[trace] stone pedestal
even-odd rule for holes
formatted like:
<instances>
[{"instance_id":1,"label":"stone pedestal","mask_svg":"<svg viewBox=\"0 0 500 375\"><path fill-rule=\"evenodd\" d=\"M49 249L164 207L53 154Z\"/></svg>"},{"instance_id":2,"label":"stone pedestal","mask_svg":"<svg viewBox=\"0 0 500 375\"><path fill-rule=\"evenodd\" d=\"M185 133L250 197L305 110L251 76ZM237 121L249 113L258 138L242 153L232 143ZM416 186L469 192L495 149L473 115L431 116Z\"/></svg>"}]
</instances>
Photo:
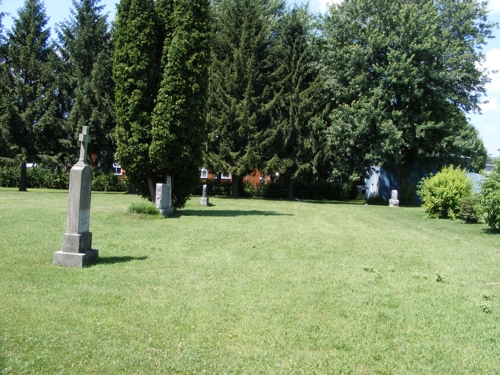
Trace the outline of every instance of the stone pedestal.
<instances>
[{"instance_id":1,"label":"stone pedestal","mask_svg":"<svg viewBox=\"0 0 500 375\"><path fill-rule=\"evenodd\" d=\"M97 259L98 255L98 251L92 248L92 234L89 230L91 193L92 181L92 170L86 162L86 150L87 144L90 140L87 127L83 127L83 131L80 135L80 141L83 143L80 151L80 159L73 167L70 172L70 179L68 201L68 209L66 227L66 233L63 233L62 250L54 253L54 264L58 265L74 267L82 267L91 263Z\"/></svg>"},{"instance_id":2,"label":"stone pedestal","mask_svg":"<svg viewBox=\"0 0 500 375\"><path fill-rule=\"evenodd\" d=\"M200 205L207 206L208 206L209 202L209 198L207 194L207 186L205 183L203 186L202 196L200 201Z\"/></svg>"},{"instance_id":3,"label":"stone pedestal","mask_svg":"<svg viewBox=\"0 0 500 375\"><path fill-rule=\"evenodd\" d=\"M168 176L166 185L160 183L156 184L156 199L155 203L156 207L162 215L166 217L174 212L174 209L172 205L171 192L172 185L170 176Z\"/></svg>"},{"instance_id":4,"label":"stone pedestal","mask_svg":"<svg viewBox=\"0 0 500 375\"><path fill-rule=\"evenodd\" d=\"M391 193L391 198L389 201L389 206L392 207L399 207L398 192L397 190L392 190Z\"/></svg>"}]
</instances>

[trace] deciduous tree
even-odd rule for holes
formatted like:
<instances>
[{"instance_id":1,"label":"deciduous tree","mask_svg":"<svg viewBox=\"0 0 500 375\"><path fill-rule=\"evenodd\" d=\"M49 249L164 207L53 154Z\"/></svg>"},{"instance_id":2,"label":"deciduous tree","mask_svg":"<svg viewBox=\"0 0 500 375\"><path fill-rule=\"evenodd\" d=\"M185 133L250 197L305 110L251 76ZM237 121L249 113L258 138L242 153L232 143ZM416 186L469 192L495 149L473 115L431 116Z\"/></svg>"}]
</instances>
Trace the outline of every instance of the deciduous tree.
<instances>
[{"instance_id":1,"label":"deciduous tree","mask_svg":"<svg viewBox=\"0 0 500 375\"><path fill-rule=\"evenodd\" d=\"M473 0L456 1L452 0L400 0L347 0L331 7L330 12L323 20L326 53L325 57L330 95L332 99L331 125L328 131L329 143L337 158L335 168L338 173L358 177L371 166L392 161L403 176L417 164L440 166L451 158L457 149L455 139L468 129L465 112L479 110L478 106L487 78L476 64L482 60L481 46L491 34L492 24L488 22L486 4Z\"/></svg>"}]
</instances>

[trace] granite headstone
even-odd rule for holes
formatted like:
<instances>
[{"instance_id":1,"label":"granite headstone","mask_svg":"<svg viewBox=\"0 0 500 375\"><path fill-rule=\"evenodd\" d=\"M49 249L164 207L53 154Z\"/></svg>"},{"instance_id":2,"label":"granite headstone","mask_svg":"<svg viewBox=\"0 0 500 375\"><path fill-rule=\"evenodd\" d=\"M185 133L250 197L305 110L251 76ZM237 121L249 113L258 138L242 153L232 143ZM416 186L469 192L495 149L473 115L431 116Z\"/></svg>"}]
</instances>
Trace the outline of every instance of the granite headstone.
<instances>
[{"instance_id":1,"label":"granite headstone","mask_svg":"<svg viewBox=\"0 0 500 375\"><path fill-rule=\"evenodd\" d=\"M167 175L167 184L159 183L156 184L156 192L155 203L156 207L163 216L167 216L173 213L174 209L172 203L171 193L172 189L171 177Z\"/></svg>"},{"instance_id":2,"label":"granite headstone","mask_svg":"<svg viewBox=\"0 0 500 375\"><path fill-rule=\"evenodd\" d=\"M391 198L389 201L389 206L392 207L399 207L398 192L397 190L392 190L391 193Z\"/></svg>"},{"instance_id":3,"label":"granite headstone","mask_svg":"<svg viewBox=\"0 0 500 375\"><path fill-rule=\"evenodd\" d=\"M74 267L82 267L95 261L98 256L98 250L92 249L92 234L89 230L92 177L92 171L90 167L86 162L87 148L90 138L89 132L87 126L83 126L82 133L78 136L81 143L79 161L71 168L70 175L66 231L63 235L62 250L54 253L54 264L58 265Z\"/></svg>"},{"instance_id":4,"label":"granite headstone","mask_svg":"<svg viewBox=\"0 0 500 375\"><path fill-rule=\"evenodd\" d=\"M203 185L202 196L200 200L200 205L207 206L208 206L209 202L209 198L207 192L207 184L205 184Z\"/></svg>"}]
</instances>

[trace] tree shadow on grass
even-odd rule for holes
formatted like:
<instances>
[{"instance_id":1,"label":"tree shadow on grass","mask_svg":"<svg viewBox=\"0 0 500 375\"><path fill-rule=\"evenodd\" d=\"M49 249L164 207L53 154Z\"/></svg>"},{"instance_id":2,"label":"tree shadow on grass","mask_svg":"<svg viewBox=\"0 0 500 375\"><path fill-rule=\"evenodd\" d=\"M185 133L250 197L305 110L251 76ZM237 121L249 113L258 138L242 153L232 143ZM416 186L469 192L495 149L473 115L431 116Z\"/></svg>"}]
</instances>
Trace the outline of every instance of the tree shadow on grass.
<instances>
[{"instance_id":1,"label":"tree shadow on grass","mask_svg":"<svg viewBox=\"0 0 500 375\"><path fill-rule=\"evenodd\" d=\"M486 234L491 234L496 235L500 234L500 230L498 229L489 228L485 228L484 230L483 228L483 232Z\"/></svg>"},{"instance_id":2,"label":"tree shadow on grass","mask_svg":"<svg viewBox=\"0 0 500 375\"><path fill-rule=\"evenodd\" d=\"M184 216L194 216L217 217L226 217L249 216L293 216L292 214L288 214L280 213L273 211L249 210L191 210L181 210L176 212L170 217L174 218L178 218Z\"/></svg>"},{"instance_id":3,"label":"tree shadow on grass","mask_svg":"<svg viewBox=\"0 0 500 375\"><path fill-rule=\"evenodd\" d=\"M112 264L128 262L138 260L145 260L149 258L146 256L137 257L129 256L113 256L111 257L98 257L96 262L94 263L95 265L100 264Z\"/></svg>"},{"instance_id":4,"label":"tree shadow on grass","mask_svg":"<svg viewBox=\"0 0 500 375\"><path fill-rule=\"evenodd\" d=\"M340 201L330 200L302 200L300 201L305 203L320 204L341 205L354 205L361 206L365 205L365 201L355 200ZM370 204L373 205L375 204Z\"/></svg>"}]
</instances>

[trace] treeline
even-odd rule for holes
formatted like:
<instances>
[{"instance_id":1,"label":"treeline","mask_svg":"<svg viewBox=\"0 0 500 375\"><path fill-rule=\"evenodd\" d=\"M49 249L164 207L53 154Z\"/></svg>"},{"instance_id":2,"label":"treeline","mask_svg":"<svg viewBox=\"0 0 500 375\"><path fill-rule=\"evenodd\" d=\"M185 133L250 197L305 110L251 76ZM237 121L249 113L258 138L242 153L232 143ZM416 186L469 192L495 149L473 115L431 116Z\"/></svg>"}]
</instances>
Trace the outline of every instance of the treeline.
<instances>
[{"instance_id":1,"label":"treeline","mask_svg":"<svg viewBox=\"0 0 500 375\"><path fill-rule=\"evenodd\" d=\"M114 160L119 161L140 194L154 197L154 183L172 176L174 205L181 208L199 182L199 168L203 166L216 173L228 172L233 175L231 193L234 197L243 192L242 177L256 168L279 179L289 198L294 198L294 189L322 181L347 186L363 178L372 165L384 165L399 174L403 186L416 166L423 169L450 163L477 170L483 169L487 153L476 129L467 121L466 113L477 110L488 79L479 64L484 57L481 51L494 25L488 21L486 4L473 0L347 0L332 6L327 14L317 18L304 7L287 8L282 0L265 0L121 0L114 25L110 25L98 0L74 0L69 19L56 27L56 40L51 40L42 1L26 0L11 29L1 31L0 62L1 67L0 156L21 166L21 189L26 187L26 162L37 162L46 168L65 169L77 160L77 135L84 124L90 126L92 139L89 149L89 161L95 168L110 169Z\"/></svg>"}]
</instances>

